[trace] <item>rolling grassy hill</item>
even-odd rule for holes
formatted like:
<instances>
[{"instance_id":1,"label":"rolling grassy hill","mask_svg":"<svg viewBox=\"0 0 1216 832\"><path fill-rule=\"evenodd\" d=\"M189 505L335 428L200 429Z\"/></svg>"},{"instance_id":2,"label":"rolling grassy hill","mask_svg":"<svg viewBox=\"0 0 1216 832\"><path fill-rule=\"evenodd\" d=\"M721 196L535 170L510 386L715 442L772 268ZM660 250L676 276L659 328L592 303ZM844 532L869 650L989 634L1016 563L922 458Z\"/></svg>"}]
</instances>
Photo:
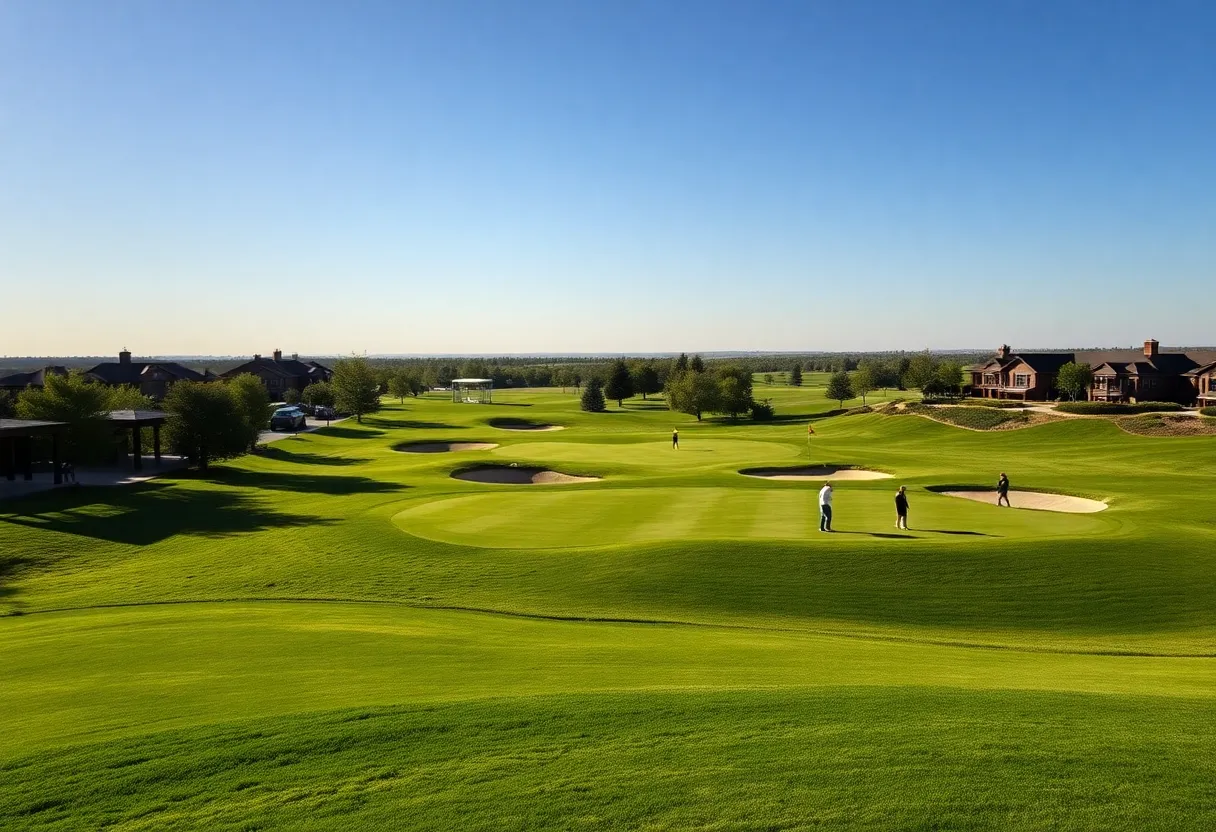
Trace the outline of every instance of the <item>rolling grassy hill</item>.
<instances>
[{"instance_id":1,"label":"rolling grassy hill","mask_svg":"<svg viewBox=\"0 0 1216 832\"><path fill-rule=\"evenodd\" d=\"M428 396L276 445L228 465L125 489L64 491L0 505L0 713L0 828L431 829L874 829L1202 828L1216 822L1216 518L1216 439L1131 436L1107 420L1069 420L992 434L882 413L831 416L818 376L799 388L756 386L784 418L770 424L699 422L637 399L598 415L580 413L573 393L513 390L485 408ZM1001 508L936 494L929 487L990 485L1004 469L1016 486L1107 500L1108 510L1086 516ZM852 465L891 473L894 479L837 483L837 535L816 532L815 482L766 481L738 474L742 468L812 464ZM602 478L574 485L489 485L451 478L468 465L513 463ZM496 448L456 453L404 453L394 448L414 440L494 443ZM900 483L911 493L911 532L896 532L890 495ZM495 428L504 417L564 426L545 433Z\"/></svg>"}]
</instances>

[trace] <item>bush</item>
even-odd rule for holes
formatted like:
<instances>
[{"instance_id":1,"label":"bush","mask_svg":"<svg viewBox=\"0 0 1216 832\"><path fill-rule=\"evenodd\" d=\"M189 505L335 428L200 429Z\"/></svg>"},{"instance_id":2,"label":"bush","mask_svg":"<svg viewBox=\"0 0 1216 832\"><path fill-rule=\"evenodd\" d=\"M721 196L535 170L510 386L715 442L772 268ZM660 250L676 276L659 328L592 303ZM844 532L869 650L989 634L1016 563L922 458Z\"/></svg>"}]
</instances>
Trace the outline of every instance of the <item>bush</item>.
<instances>
[{"instance_id":1,"label":"bush","mask_svg":"<svg viewBox=\"0 0 1216 832\"><path fill-rule=\"evenodd\" d=\"M753 401L751 405L751 418L755 421L771 421L775 416L775 410L768 399L762 402Z\"/></svg>"},{"instance_id":2,"label":"bush","mask_svg":"<svg viewBox=\"0 0 1216 832\"><path fill-rule=\"evenodd\" d=\"M1216 417L1216 406L1209 406L1203 408L1199 411L1201 415L1209 417Z\"/></svg>"},{"instance_id":3,"label":"bush","mask_svg":"<svg viewBox=\"0 0 1216 832\"><path fill-rule=\"evenodd\" d=\"M994 409L1021 409L1027 407L1027 403L1021 401L1017 401L993 399L979 399L972 398L960 400L959 404L969 406L993 408Z\"/></svg>"},{"instance_id":4,"label":"bush","mask_svg":"<svg viewBox=\"0 0 1216 832\"><path fill-rule=\"evenodd\" d=\"M1116 419L1117 424L1124 430L1130 433L1147 436L1205 436L1216 435L1216 420L1183 414L1152 413Z\"/></svg>"},{"instance_id":5,"label":"bush","mask_svg":"<svg viewBox=\"0 0 1216 832\"><path fill-rule=\"evenodd\" d=\"M1055 409L1060 412L1065 413L1083 415L1127 415L1154 412L1177 412L1183 409L1181 405L1171 402L1141 402L1133 404L1112 402L1089 401L1085 402L1066 402L1058 404Z\"/></svg>"}]
</instances>

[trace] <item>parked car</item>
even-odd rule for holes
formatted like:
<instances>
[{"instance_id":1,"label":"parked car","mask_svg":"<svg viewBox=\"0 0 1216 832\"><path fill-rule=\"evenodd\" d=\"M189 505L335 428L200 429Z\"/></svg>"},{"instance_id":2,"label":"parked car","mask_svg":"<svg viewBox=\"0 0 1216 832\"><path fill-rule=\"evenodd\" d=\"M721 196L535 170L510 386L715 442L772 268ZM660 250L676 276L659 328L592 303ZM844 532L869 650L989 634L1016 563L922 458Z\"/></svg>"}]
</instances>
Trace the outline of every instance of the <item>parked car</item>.
<instances>
[{"instance_id":1,"label":"parked car","mask_svg":"<svg viewBox=\"0 0 1216 832\"><path fill-rule=\"evenodd\" d=\"M275 410L270 419L270 430L275 431L297 431L306 427L306 415L296 407L283 407Z\"/></svg>"},{"instance_id":2,"label":"parked car","mask_svg":"<svg viewBox=\"0 0 1216 832\"><path fill-rule=\"evenodd\" d=\"M327 406L317 405L314 411L314 418L327 421L336 418L336 414L333 408Z\"/></svg>"},{"instance_id":3,"label":"parked car","mask_svg":"<svg viewBox=\"0 0 1216 832\"><path fill-rule=\"evenodd\" d=\"M314 415L314 408L312 405L305 403L300 403L293 406L295 407L303 412L307 415Z\"/></svg>"}]
</instances>

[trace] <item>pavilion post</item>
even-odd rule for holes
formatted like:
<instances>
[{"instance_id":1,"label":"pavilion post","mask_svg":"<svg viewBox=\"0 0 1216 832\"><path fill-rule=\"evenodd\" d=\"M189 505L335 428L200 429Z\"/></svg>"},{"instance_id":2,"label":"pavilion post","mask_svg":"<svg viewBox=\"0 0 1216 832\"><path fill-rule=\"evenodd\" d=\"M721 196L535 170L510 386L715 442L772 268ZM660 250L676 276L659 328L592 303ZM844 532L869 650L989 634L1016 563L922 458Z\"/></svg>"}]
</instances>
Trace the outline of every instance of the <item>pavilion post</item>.
<instances>
[{"instance_id":1,"label":"pavilion post","mask_svg":"<svg viewBox=\"0 0 1216 832\"><path fill-rule=\"evenodd\" d=\"M141 427L136 423L131 430L132 439L133 465L134 470L142 470L142 446Z\"/></svg>"},{"instance_id":2,"label":"pavilion post","mask_svg":"<svg viewBox=\"0 0 1216 832\"><path fill-rule=\"evenodd\" d=\"M62 452L61 431L55 430L52 434L52 451L53 481L55 485L59 485L63 482L62 459Z\"/></svg>"},{"instance_id":3,"label":"pavilion post","mask_svg":"<svg viewBox=\"0 0 1216 832\"><path fill-rule=\"evenodd\" d=\"M159 464L161 460L161 448L160 423L154 423L152 427L153 433L153 438L154 460Z\"/></svg>"},{"instance_id":4,"label":"pavilion post","mask_svg":"<svg viewBox=\"0 0 1216 832\"><path fill-rule=\"evenodd\" d=\"M26 437L20 442L21 450L21 463L23 479L28 482L33 480L33 437Z\"/></svg>"}]
</instances>

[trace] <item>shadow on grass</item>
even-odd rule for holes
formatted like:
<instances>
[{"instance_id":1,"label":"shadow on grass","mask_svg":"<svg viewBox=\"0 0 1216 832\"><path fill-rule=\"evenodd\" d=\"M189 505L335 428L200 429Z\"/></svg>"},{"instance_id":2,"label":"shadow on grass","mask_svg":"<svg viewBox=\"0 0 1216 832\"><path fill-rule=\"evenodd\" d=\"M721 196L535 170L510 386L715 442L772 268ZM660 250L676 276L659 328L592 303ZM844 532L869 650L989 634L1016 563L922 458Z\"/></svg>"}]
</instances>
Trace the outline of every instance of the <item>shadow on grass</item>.
<instances>
[{"instance_id":1,"label":"shadow on grass","mask_svg":"<svg viewBox=\"0 0 1216 832\"><path fill-rule=\"evenodd\" d=\"M235 491L175 488L163 481L107 490L103 502L99 501L97 491L85 489L54 493L52 498L38 501L41 505L27 507L34 510L18 515L0 513L0 522L33 529L66 533L118 543L141 546L153 544L176 535L222 538L272 529L327 525L335 521L311 516L290 514L268 508L251 495ZM22 568L25 564L18 560L10 569Z\"/></svg>"},{"instance_id":2,"label":"shadow on grass","mask_svg":"<svg viewBox=\"0 0 1216 832\"><path fill-rule=\"evenodd\" d=\"M204 473L196 473L191 478L229 486L304 493L314 493L339 495L381 493L392 493L411 487L404 484L371 479L360 476L351 476L253 471L220 467L211 469Z\"/></svg>"},{"instance_id":3,"label":"shadow on grass","mask_svg":"<svg viewBox=\"0 0 1216 832\"><path fill-rule=\"evenodd\" d=\"M302 464L330 466L348 466L368 462L369 459L332 456L307 452L290 453L277 445L266 445L257 456L265 459Z\"/></svg>"},{"instance_id":4,"label":"shadow on grass","mask_svg":"<svg viewBox=\"0 0 1216 832\"><path fill-rule=\"evenodd\" d=\"M376 428L397 429L432 430L453 430L466 429L466 426L436 422L409 420L391 420L374 417L364 419L364 424Z\"/></svg>"},{"instance_id":5,"label":"shadow on grass","mask_svg":"<svg viewBox=\"0 0 1216 832\"><path fill-rule=\"evenodd\" d=\"M918 529L918 531L922 531L926 533L953 535L977 536L986 537L999 537L999 535L994 535L975 531L957 530L927 529Z\"/></svg>"},{"instance_id":6,"label":"shadow on grass","mask_svg":"<svg viewBox=\"0 0 1216 832\"><path fill-rule=\"evenodd\" d=\"M832 530L836 534L861 535L886 539L915 539L913 535L906 534L884 533L874 532L852 531Z\"/></svg>"},{"instance_id":7,"label":"shadow on grass","mask_svg":"<svg viewBox=\"0 0 1216 832\"><path fill-rule=\"evenodd\" d=\"M320 436L328 436L341 438L360 439L370 439L380 437L384 435L383 430L351 428L343 426L330 426L317 429L311 433ZM365 424L370 424L369 420L365 420Z\"/></svg>"}]
</instances>

